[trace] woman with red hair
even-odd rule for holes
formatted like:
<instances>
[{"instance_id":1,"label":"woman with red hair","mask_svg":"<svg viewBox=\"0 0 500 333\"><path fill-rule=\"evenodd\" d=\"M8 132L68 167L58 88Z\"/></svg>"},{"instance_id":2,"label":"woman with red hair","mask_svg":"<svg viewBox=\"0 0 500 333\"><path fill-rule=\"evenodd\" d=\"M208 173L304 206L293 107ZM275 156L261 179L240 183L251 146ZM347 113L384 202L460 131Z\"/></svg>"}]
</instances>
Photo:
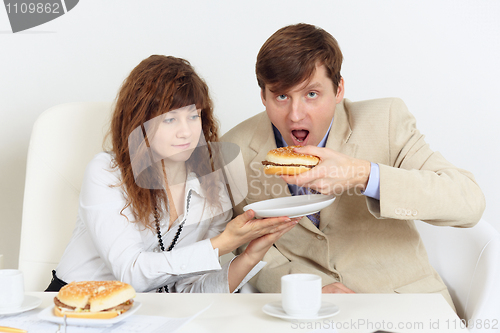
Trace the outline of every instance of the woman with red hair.
<instances>
[{"instance_id":1,"label":"woman with red hair","mask_svg":"<svg viewBox=\"0 0 500 333\"><path fill-rule=\"evenodd\" d=\"M119 280L130 284L139 292L155 291L162 292L235 292L265 265L260 261L272 244L284 233L291 229L297 222L286 217L271 218L262 220L255 219L251 209L232 220L232 204L220 168L216 167L221 151L214 143L218 141L218 129L206 83L196 74L188 61L173 57L153 55L134 68L119 91L110 126L111 151L98 153L87 167L81 190L79 212L74 233L46 291L58 291L66 282L88 280ZM246 243L250 243L243 253L221 267L218 256L228 253Z\"/></svg>"}]
</instances>

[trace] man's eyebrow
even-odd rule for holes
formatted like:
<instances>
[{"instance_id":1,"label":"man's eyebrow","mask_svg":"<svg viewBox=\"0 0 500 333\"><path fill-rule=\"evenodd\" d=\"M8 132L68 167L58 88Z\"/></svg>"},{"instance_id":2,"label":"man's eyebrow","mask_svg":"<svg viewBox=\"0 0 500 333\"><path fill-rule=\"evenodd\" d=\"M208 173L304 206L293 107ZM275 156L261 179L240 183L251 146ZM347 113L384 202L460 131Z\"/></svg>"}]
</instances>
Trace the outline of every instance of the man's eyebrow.
<instances>
[{"instance_id":1,"label":"man's eyebrow","mask_svg":"<svg viewBox=\"0 0 500 333\"><path fill-rule=\"evenodd\" d=\"M275 94L279 92L281 93L282 92L277 89L273 89L272 87L268 87L269 91L274 94Z\"/></svg>"},{"instance_id":2,"label":"man's eyebrow","mask_svg":"<svg viewBox=\"0 0 500 333\"><path fill-rule=\"evenodd\" d=\"M324 86L319 82L312 82L314 83L309 83L304 86L303 88L297 89L295 90L309 90L321 88ZM269 88L269 91L274 94L280 93L287 93L291 90L290 89L286 91L272 90L274 89Z\"/></svg>"},{"instance_id":3,"label":"man's eyebrow","mask_svg":"<svg viewBox=\"0 0 500 333\"><path fill-rule=\"evenodd\" d=\"M304 89L308 90L313 89L322 88L322 84L319 82L314 82L312 83L307 85Z\"/></svg>"}]
</instances>

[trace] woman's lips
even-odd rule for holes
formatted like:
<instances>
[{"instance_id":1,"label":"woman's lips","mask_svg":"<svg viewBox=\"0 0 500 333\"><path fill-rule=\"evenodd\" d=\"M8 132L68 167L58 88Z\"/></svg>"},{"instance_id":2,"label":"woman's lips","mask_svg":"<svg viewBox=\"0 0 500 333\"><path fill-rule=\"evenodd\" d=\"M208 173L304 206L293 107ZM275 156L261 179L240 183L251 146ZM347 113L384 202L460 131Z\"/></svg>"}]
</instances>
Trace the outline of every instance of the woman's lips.
<instances>
[{"instance_id":1,"label":"woman's lips","mask_svg":"<svg viewBox=\"0 0 500 333\"><path fill-rule=\"evenodd\" d=\"M189 148L191 144L189 143L185 144L179 145L174 145L172 146L178 149L185 149Z\"/></svg>"}]
</instances>

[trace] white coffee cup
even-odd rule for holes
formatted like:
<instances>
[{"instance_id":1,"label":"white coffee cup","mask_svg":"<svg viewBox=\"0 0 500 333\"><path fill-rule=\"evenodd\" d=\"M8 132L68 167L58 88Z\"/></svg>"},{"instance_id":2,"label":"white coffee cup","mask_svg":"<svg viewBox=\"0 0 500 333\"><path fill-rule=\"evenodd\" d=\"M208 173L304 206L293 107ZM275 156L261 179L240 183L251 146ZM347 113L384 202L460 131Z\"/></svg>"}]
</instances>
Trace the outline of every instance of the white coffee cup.
<instances>
[{"instance_id":1,"label":"white coffee cup","mask_svg":"<svg viewBox=\"0 0 500 333\"><path fill-rule=\"evenodd\" d=\"M13 309L21 307L24 300L24 280L22 271L13 269L2 269L0 272L0 308L9 309Z\"/></svg>"},{"instance_id":2,"label":"white coffee cup","mask_svg":"<svg viewBox=\"0 0 500 333\"><path fill-rule=\"evenodd\" d=\"M290 274L281 277L282 307L289 316L296 317L313 317L317 315L319 310L321 307L322 285L322 281L320 276L312 274Z\"/></svg>"}]
</instances>

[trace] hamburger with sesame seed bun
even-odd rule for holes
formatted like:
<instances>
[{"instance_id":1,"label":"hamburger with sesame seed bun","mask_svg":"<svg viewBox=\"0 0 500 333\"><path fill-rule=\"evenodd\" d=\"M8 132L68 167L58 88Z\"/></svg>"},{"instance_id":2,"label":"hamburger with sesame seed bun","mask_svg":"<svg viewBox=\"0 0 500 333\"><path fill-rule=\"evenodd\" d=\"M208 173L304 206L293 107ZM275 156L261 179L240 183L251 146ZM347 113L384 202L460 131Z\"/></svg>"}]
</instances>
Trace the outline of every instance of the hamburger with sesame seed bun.
<instances>
[{"instance_id":1,"label":"hamburger with sesame seed bun","mask_svg":"<svg viewBox=\"0 0 500 333\"><path fill-rule=\"evenodd\" d=\"M266 161L261 161L264 166L264 170L265 174L276 175L296 175L308 171L318 164L320 160L319 157L313 155L297 153L292 150L301 146L289 146L286 147L274 149L268 152L266 157Z\"/></svg>"},{"instance_id":2,"label":"hamburger with sesame seed bun","mask_svg":"<svg viewBox=\"0 0 500 333\"><path fill-rule=\"evenodd\" d=\"M61 317L65 316L69 318L104 319L108 319L113 318L129 310L133 305L133 299L136 293L133 287L126 283L118 281L82 281L78 282L72 282L62 287L54 300L55 305L54 310L54 314Z\"/></svg>"}]
</instances>

